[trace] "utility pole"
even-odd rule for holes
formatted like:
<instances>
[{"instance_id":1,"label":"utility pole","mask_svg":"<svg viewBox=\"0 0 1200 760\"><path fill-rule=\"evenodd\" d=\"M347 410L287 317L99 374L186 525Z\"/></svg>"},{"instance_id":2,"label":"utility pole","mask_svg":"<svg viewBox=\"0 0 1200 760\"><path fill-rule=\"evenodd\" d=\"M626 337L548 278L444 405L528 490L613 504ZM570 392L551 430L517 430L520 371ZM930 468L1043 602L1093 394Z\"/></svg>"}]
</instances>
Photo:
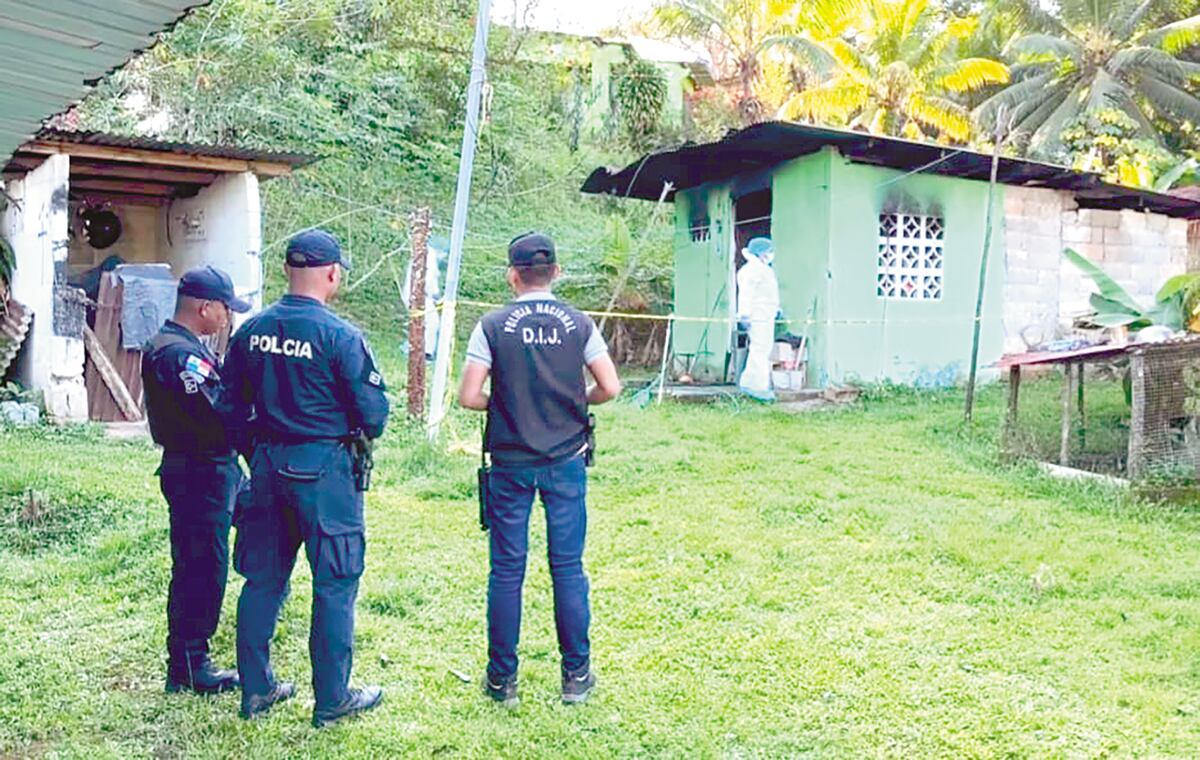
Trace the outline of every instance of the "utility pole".
<instances>
[{"instance_id":1,"label":"utility pole","mask_svg":"<svg viewBox=\"0 0 1200 760\"><path fill-rule=\"evenodd\" d=\"M480 103L484 83L491 0L479 0L474 42L474 46L458 178L442 319L439 332L427 429L428 438L433 442L438 438L445 409L446 394L456 322L456 306L470 197L471 184L480 119Z\"/></svg>"},{"instance_id":2,"label":"utility pole","mask_svg":"<svg viewBox=\"0 0 1200 760\"><path fill-rule=\"evenodd\" d=\"M426 367L425 324L433 315L426 313L428 234L430 229L431 213L429 207L422 207L412 214L410 235L412 256L411 263L411 291L409 295L410 315L409 334L408 389L408 415L419 419L424 413L426 382Z\"/></svg>"}]
</instances>

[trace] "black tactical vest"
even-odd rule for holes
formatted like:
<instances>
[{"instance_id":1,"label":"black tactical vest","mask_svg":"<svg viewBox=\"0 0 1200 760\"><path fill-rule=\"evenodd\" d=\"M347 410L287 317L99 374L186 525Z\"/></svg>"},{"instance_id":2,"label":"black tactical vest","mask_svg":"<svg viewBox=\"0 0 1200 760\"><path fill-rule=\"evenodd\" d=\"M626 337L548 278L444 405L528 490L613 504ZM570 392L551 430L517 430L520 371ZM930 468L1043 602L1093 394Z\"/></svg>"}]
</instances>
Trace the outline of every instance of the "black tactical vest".
<instances>
[{"instance_id":1,"label":"black tactical vest","mask_svg":"<svg viewBox=\"0 0 1200 760\"><path fill-rule=\"evenodd\" d=\"M587 441L587 410L585 369L585 348L595 326L589 317L549 297L545 300L515 302L482 318L482 330L492 352L491 391L488 413L487 448L497 465L543 465L565 460L579 453Z\"/></svg>"},{"instance_id":2,"label":"black tactical vest","mask_svg":"<svg viewBox=\"0 0 1200 760\"><path fill-rule=\"evenodd\" d=\"M195 393L187 394L178 374L185 368L179 357L190 355L201 356L215 366L217 360L202 346L177 333L163 329L143 347L142 375L148 424L152 439L167 452L206 457L229 456L230 448L223 425L212 406L216 391L205 382L193 380L199 384Z\"/></svg>"}]
</instances>

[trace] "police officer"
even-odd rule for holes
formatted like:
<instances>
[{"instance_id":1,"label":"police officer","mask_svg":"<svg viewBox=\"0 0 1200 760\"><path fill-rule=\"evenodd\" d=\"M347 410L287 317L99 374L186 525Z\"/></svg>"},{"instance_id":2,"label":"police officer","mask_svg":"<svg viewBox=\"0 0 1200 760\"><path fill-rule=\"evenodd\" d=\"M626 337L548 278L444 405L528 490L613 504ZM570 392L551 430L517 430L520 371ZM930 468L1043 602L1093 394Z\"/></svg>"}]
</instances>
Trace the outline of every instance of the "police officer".
<instances>
[{"instance_id":1,"label":"police officer","mask_svg":"<svg viewBox=\"0 0 1200 760\"><path fill-rule=\"evenodd\" d=\"M276 680L270 664L270 645L282 599L300 546L304 544L314 583L309 646L315 695L314 726L322 727L347 716L375 708L383 698L380 687L349 688L353 649L354 609L365 552L363 493L356 487L354 446L382 435L389 411L384 382L360 330L334 314L327 305L339 288L343 268L349 268L336 239L326 231L312 230L295 236L287 246L286 263L289 291L281 300L249 320L232 339L224 372L229 390L222 408L244 450L251 447L252 499L240 518L234 563L245 582L238 605L237 654L243 689L241 717L252 720L295 693L295 684Z\"/></svg>"},{"instance_id":2,"label":"police officer","mask_svg":"<svg viewBox=\"0 0 1200 760\"><path fill-rule=\"evenodd\" d=\"M521 617L521 597L528 545L528 525L535 492L545 507L557 632L561 657L562 699L566 704L585 701L597 682L590 663L588 580L582 565L586 528L586 459L588 443L588 404L602 404L620 393L620 381L601 334L589 317L557 300L549 288L560 273L553 242L543 234L527 233L510 242L507 279L517 298L507 306L484 316L471 334L460 392L461 406L487 412L486 450L491 454L487 508L490 525L490 571L487 602L489 659L483 685L486 695L507 706L517 705L517 650ZM585 366L596 381L589 389L585 380ZM482 389L491 376L491 395Z\"/></svg>"},{"instance_id":3,"label":"police officer","mask_svg":"<svg viewBox=\"0 0 1200 760\"><path fill-rule=\"evenodd\" d=\"M239 685L236 671L216 669L209 657L209 640L217 629L228 573L228 539L235 496L243 477L234 450L214 406L222 389L219 360L197 337L217 333L229 326L230 311L247 312L251 305L236 297L229 275L210 266L186 272L179 281L175 314L145 348L142 373L150 430L154 441L164 449L159 473L161 490L169 505L172 572L168 595L168 657L167 692L219 693Z\"/></svg>"}]
</instances>

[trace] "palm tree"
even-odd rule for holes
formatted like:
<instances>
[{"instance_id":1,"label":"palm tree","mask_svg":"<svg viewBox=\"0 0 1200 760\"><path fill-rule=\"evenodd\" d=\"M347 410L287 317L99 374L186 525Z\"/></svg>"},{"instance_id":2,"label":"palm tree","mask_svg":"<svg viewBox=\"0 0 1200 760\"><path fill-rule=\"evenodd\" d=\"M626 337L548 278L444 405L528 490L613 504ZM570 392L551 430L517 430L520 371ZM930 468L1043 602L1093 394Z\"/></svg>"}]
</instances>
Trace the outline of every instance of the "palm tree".
<instances>
[{"instance_id":1,"label":"palm tree","mask_svg":"<svg viewBox=\"0 0 1200 760\"><path fill-rule=\"evenodd\" d=\"M992 85L1008 83L1009 74L1006 65L987 57L956 57L957 49L977 31L975 18L947 15L927 0L855 0L850 8L837 8L838 23L829 24L827 19L814 26L809 19L800 19L798 32L769 38L764 44L783 47L825 75L818 85L795 93L781 108L781 116L825 123L840 123L875 133L919 139L934 137L945 141L966 142L972 135L970 112L957 98Z\"/></svg>"},{"instance_id":2,"label":"palm tree","mask_svg":"<svg viewBox=\"0 0 1200 760\"><path fill-rule=\"evenodd\" d=\"M975 113L980 123L988 126L1000 118L1012 124L1016 136L1030 154L1052 158L1063 151L1063 129L1085 115L1115 108L1135 120L1138 136L1160 141L1160 131L1154 127L1154 119L1174 119L1200 125L1200 102L1190 89L1194 79L1200 77L1200 64L1178 59L1177 55L1200 41L1200 16L1194 16L1148 30L1141 25L1163 0L1061 0L1058 13L1052 16L1041 8L1038 0L1017 0L1039 32L1018 36L1008 46L1008 53L1016 62L1012 83L978 107Z\"/></svg>"},{"instance_id":3,"label":"palm tree","mask_svg":"<svg viewBox=\"0 0 1200 760\"><path fill-rule=\"evenodd\" d=\"M760 62L761 40L772 33L797 4L797 0L663 0L651 12L650 23L657 33L691 42L701 41L710 50L721 74L719 84L733 90L737 108L745 125L761 120L764 110L756 90L762 73Z\"/></svg>"}]
</instances>

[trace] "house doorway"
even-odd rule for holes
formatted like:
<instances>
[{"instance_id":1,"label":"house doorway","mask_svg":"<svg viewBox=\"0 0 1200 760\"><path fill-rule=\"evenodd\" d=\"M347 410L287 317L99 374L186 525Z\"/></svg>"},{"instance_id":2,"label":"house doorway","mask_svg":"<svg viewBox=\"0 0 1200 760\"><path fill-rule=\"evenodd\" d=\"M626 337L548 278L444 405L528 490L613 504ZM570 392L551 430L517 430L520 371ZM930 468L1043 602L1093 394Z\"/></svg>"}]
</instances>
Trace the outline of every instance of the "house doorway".
<instances>
[{"instance_id":1,"label":"house doorway","mask_svg":"<svg viewBox=\"0 0 1200 760\"><path fill-rule=\"evenodd\" d=\"M737 267L740 267L744 260L741 256L741 252L749 241L756 237L771 235L772 191L769 187L764 189L741 196L734 201L735 217L735 244L738 255Z\"/></svg>"},{"instance_id":2,"label":"house doorway","mask_svg":"<svg viewBox=\"0 0 1200 760\"><path fill-rule=\"evenodd\" d=\"M758 237L771 235L773 194L770 185L764 188L735 197L733 201L734 214L733 247L729 289L734 296L730 304L731 309L730 360L727 364L726 382L737 382L745 363L748 344L748 335L738 329L736 316L739 297L737 281L737 272L746 262L743 252L750 240Z\"/></svg>"}]
</instances>

